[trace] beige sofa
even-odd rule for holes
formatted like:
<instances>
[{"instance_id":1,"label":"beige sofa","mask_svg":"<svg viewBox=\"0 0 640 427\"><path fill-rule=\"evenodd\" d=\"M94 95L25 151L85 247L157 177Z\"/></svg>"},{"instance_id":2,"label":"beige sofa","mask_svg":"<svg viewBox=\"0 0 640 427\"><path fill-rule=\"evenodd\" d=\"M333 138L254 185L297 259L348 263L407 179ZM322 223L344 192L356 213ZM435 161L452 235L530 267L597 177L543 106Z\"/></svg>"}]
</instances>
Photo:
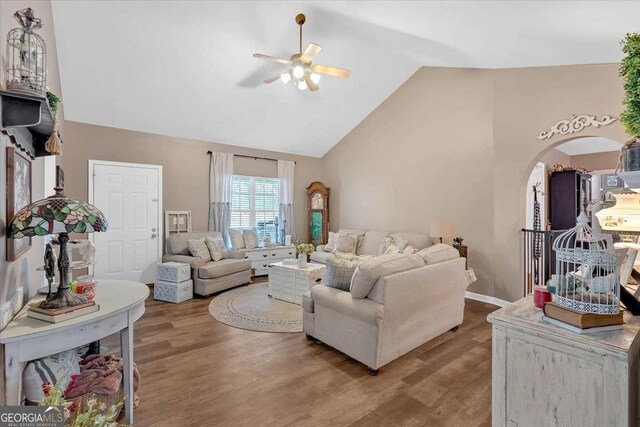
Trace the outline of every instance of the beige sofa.
<instances>
[{"instance_id":1,"label":"beige sofa","mask_svg":"<svg viewBox=\"0 0 640 427\"><path fill-rule=\"evenodd\" d=\"M304 331L310 339L318 339L368 366L370 374L375 375L380 367L388 363L462 323L464 310L466 288L475 279L472 274L465 271L465 258L457 258L379 277L366 298L356 298L349 292L317 284L303 299L303 319Z\"/></svg>"},{"instance_id":2,"label":"beige sofa","mask_svg":"<svg viewBox=\"0 0 640 427\"><path fill-rule=\"evenodd\" d=\"M244 252L228 250L228 258L217 261L204 262L201 258L192 257L187 246L187 241L191 239L198 239L208 235L215 236L220 236L219 232L195 232L177 234L169 236L166 241L166 253L163 257L163 262L178 262L190 264L194 283L194 293L200 295L207 295L251 282L251 262L245 259Z\"/></svg>"},{"instance_id":3,"label":"beige sofa","mask_svg":"<svg viewBox=\"0 0 640 427\"><path fill-rule=\"evenodd\" d=\"M378 251L382 240L389 236L396 237L407 240L408 244L418 250L424 249L425 247L430 246L430 238L426 235L414 233L396 233L392 232L355 229L340 229L337 233L344 234L354 234L359 236L359 243L355 254L359 256L366 255L378 255ZM330 252L324 252L324 245L319 245L316 249L310 256L311 261L319 263L325 264L327 259L336 256Z\"/></svg>"}]
</instances>

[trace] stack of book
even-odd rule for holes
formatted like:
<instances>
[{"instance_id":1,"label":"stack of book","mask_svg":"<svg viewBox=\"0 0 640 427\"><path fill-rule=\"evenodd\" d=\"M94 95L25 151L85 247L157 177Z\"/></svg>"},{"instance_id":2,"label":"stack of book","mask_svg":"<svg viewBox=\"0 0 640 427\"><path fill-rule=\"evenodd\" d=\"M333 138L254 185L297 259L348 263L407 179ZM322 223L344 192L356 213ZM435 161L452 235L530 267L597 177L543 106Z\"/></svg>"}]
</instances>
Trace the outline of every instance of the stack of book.
<instances>
[{"instance_id":1,"label":"stack of book","mask_svg":"<svg viewBox=\"0 0 640 427\"><path fill-rule=\"evenodd\" d=\"M99 311L99 306L93 301L88 301L81 304L57 309L45 309L38 307L39 303L40 302L31 304L27 312L27 317L46 321L52 323L57 323L68 320L94 312Z\"/></svg>"},{"instance_id":2,"label":"stack of book","mask_svg":"<svg viewBox=\"0 0 640 427\"><path fill-rule=\"evenodd\" d=\"M543 313L543 320L547 322L564 328L576 333L582 334L599 332L622 329L624 324L623 313L621 310L616 314L606 314L586 313L580 312L563 307L553 302L549 302L544 304Z\"/></svg>"}]
</instances>

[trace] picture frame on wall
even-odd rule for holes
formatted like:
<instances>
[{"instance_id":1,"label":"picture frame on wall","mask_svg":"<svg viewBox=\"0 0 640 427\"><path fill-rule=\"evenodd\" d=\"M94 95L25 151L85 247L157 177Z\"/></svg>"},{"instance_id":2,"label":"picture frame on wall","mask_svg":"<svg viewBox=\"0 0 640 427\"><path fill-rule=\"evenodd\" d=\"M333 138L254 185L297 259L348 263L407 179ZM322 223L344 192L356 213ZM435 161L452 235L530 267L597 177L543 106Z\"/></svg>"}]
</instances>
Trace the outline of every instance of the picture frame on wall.
<instances>
[{"instance_id":1,"label":"picture frame on wall","mask_svg":"<svg viewBox=\"0 0 640 427\"><path fill-rule=\"evenodd\" d=\"M7 167L6 171L7 191L6 195L7 211L6 223L8 224L10 221L19 210L32 202L32 164L30 159L19 151L12 147L7 147ZM7 261L13 261L30 249L31 245L31 237L26 238L14 239L6 239L7 243Z\"/></svg>"}]
</instances>

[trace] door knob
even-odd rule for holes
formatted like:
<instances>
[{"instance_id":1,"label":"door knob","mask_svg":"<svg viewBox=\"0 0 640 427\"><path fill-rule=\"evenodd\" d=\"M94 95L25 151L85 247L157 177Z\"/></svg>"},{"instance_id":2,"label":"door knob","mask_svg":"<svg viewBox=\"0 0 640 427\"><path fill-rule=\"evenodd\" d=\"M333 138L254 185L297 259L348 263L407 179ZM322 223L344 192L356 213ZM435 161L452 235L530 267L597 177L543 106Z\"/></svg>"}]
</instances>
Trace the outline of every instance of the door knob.
<instances>
[{"instance_id":1,"label":"door knob","mask_svg":"<svg viewBox=\"0 0 640 427\"><path fill-rule=\"evenodd\" d=\"M157 237L157 236L154 232L151 236L152 239Z\"/></svg>"},{"instance_id":2,"label":"door knob","mask_svg":"<svg viewBox=\"0 0 640 427\"><path fill-rule=\"evenodd\" d=\"M153 227L151 231L154 232L156 232L157 228L156 230L156 227Z\"/></svg>"}]
</instances>

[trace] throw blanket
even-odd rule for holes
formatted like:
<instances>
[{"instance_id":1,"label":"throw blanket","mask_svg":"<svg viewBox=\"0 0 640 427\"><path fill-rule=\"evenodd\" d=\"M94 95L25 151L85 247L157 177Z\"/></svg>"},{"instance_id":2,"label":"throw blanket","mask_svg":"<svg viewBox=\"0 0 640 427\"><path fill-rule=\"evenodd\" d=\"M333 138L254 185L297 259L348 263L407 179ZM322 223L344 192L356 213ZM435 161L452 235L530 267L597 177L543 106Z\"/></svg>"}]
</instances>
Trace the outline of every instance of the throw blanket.
<instances>
[{"instance_id":1,"label":"throw blanket","mask_svg":"<svg viewBox=\"0 0 640 427\"><path fill-rule=\"evenodd\" d=\"M89 355L80 362L80 375L73 378L73 379L65 393L65 397L70 398L74 398L88 393L109 394L117 393L123 378L123 360L111 354L105 355ZM134 404L137 406L139 398L136 392L139 388L140 379L140 375L136 365L134 363Z\"/></svg>"}]
</instances>

